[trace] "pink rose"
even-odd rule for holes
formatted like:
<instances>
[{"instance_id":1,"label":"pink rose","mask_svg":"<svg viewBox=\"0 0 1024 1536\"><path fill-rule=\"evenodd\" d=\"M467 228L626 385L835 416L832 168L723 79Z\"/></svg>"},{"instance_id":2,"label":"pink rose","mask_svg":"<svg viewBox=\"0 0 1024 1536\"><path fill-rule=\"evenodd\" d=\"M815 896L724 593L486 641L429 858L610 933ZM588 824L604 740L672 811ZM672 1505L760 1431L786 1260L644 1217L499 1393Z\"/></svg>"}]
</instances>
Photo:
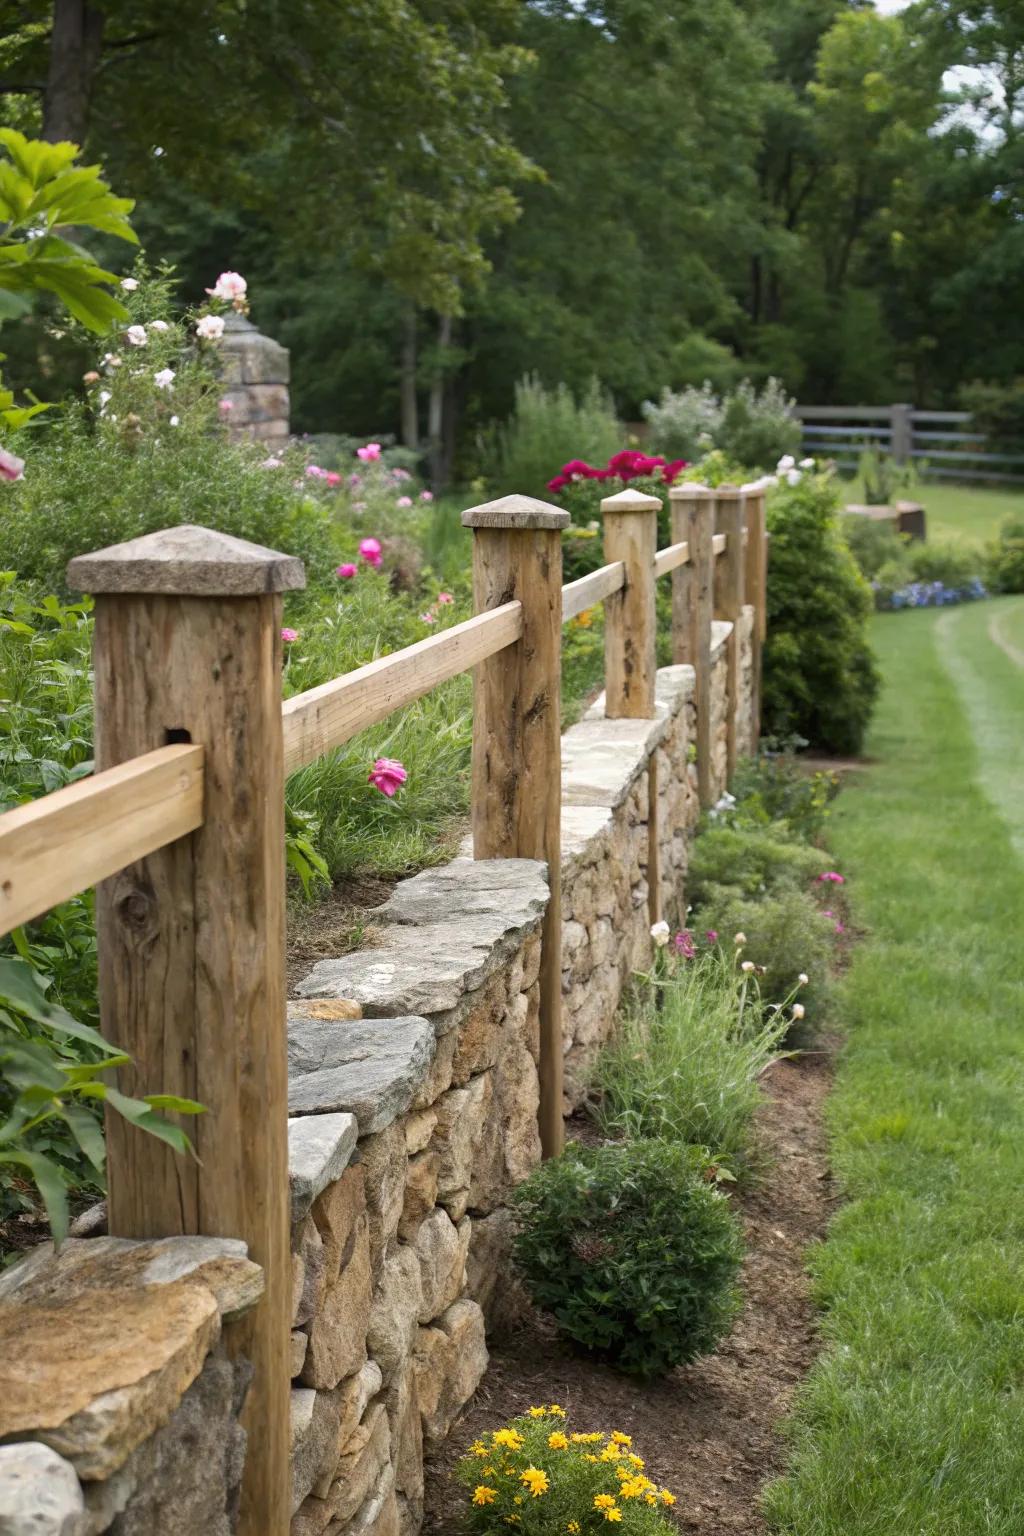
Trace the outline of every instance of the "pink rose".
<instances>
[{"instance_id":1,"label":"pink rose","mask_svg":"<svg viewBox=\"0 0 1024 1536\"><path fill-rule=\"evenodd\" d=\"M455 601L454 596L448 592L442 592L438 594L437 602L444 605L451 604Z\"/></svg>"},{"instance_id":2,"label":"pink rose","mask_svg":"<svg viewBox=\"0 0 1024 1536\"><path fill-rule=\"evenodd\" d=\"M378 757L368 775L368 782L372 784L386 797L391 798L395 795L396 791L407 779L407 772L401 761Z\"/></svg>"},{"instance_id":3,"label":"pink rose","mask_svg":"<svg viewBox=\"0 0 1024 1536\"><path fill-rule=\"evenodd\" d=\"M382 559L382 546L376 538L366 538L359 544L359 556L367 563L375 567L379 567Z\"/></svg>"},{"instance_id":4,"label":"pink rose","mask_svg":"<svg viewBox=\"0 0 1024 1536\"><path fill-rule=\"evenodd\" d=\"M305 473L307 477L326 480L328 477L328 472L319 466L314 464L306 467Z\"/></svg>"},{"instance_id":5,"label":"pink rose","mask_svg":"<svg viewBox=\"0 0 1024 1536\"><path fill-rule=\"evenodd\" d=\"M357 450L357 457L364 462L372 462L380 459L382 446L379 442L370 442Z\"/></svg>"},{"instance_id":6,"label":"pink rose","mask_svg":"<svg viewBox=\"0 0 1024 1536\"><path fill-rule=\"evenodd\" d=\"M326 475L326 482L329 486L334 487L338 486L341 482L341 475L337 472L330 471Z\"/></svg>"},{"instance_id":7,"label":"pink rose","mask_svg":"<svg viewBox=\"0 0 1024 1536\"><path fill-rule=\"evenodd\" d=\"M0 447L0 478L12 482L21 479L23 475L25 461Z\"/></svg>"},{"instance_id":8,"label":"pink rose","mask_svg":"<svg viewBox=\"0 0 1024 1536\"><path fill-rule=\"evenodd\" d=\"M336 568L336 575L342 579L351 579L357 574L358 566L353 563L343 563Z\"/></svg>"},{"instance_id":9,"label":"pink rose","mask_svg":"<svg viewBox=\"0 0 1024 1536\"><path fill-rule=\"evenodd\" d=\"M227 271L220 274L214 287L206 289L207 295L229 302L245 298L247 291L247 282L245 278L233 271Z\"/></svg>"},{"instance_id":10,"label":"pink rose","mask_svg":"<svg viewBox=\"0 0 1024 1536\"><path fill-rule=\"evenodd\" d=\"M408 508L412 506L412 501L410 497L406 495L404 495L396 499L396 506L399 508Z\"/></svg>"},{"instance_id":11,"label":"pink rose","mask_svg":"<svg viewBox=\"0 0 1024 1536\"><path fill-rule=\"evenodd\" d=\"M294 643L299 637L299 632L293 628L283 627L281 630L281 639L286 644Z\"/></svg>"},{"instance_id":12,"label":"pink rose","mask_svg":"<svg viewBox=\"0 0 1024 1536\"><path fill-rule=\"evenodd\" d=\"M433 493L428 490L423 490L420 494L420 499L422 502L429 503L434 500Z\"/></svg>"}]
</instances>

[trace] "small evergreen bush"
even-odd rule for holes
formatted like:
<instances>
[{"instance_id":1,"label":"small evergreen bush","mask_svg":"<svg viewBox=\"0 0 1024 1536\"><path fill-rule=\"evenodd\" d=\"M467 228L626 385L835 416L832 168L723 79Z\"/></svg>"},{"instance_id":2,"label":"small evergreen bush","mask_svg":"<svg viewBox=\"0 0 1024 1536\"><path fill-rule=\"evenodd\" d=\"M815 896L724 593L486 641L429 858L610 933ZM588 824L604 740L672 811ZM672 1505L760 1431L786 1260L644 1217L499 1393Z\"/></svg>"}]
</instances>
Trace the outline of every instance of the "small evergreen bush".
<instances>
[{"instance_id":1,"label":"small evergreen bush","mask_svg":"<svg viewBox=\"0 0 1024 1536\"><path fill-rule=\"evenodd\" d=\"M860 750L878 691L879 677L866 630L873 605L872 594L839 530L837 488L830 476L804 474L796 485L782 483L768 496L767 519L772 538L768 582L768 634L764 649L763 726L766 733L781 736L797 733L818 750L853 754Z\"/></svg>"},{"instance_id":2,"label":"small evergreen bush","mask_svg":"<svg viewBox=\"0 0 1024 1536\"><path fill-rule=\"evenodd\" d=\"M803 426L791 413L796 401L789 397L778 379L769 377L759 393L750 380L744 380L724 401L723 416L714 444L736 461L764 470L774 467L783 456L799 454Z\"/></svg>"},{"instance_id":3,"label":"small evergreen bush","mask_svg":"<svg viewBox=\"0 0 1024 1536\"><path fill-rule=\"evenodd\" d=\"M998 539L989 549L987 564L990 584L995 591L1002 593L1024 593L1024 519L1016 519L1007 522L1001 527Z\"/></svg>"},{"instance_id":4,"label":"small evergreen bush","mask_svg":"<svg viewBox=\"0 0 1024 1536\"><path fill-rule=\"evenodd\" d=\"M596 379L579 400L565 383L549 388L536 376L528 375L516 384L514 410L506 423L497 429L481 447L482 470L495 495L517 493L550 499L546 488L555 468L571 457L602 463L621 446L623 434L610 399Z\"/></svg>"},{"instance_id":5,"label":"small evergreen bush","mask_svg":"<svg viewBox=\"0 0 1024 1536\"><path fill-rule=\"evenodd\" d=\"M809 841L820 835L830 814L829 808L839 789L838 775L826 770L806 771L794 753L808 743L798 737L781 744L765 738L757 758L739 760L732 787L734 804L729 823L764 827L770 824L774 835Z\"/></svg>"},{"instance_id":6,"label":"small evergreen bush","mask_svg":"<svg viewBox=\"0 0 1024 1536\"><path fill-rule=\"evenodd\" d=\"M550 1310L563 1336L628 1373L650 1378L711 1351L727 1332L738 1310L736 1279L743 1251L738 1223L724 1196L705 1177L703 1155L683 1145L654 1140L586 1148L576 1145L539 1166L515 1192L513 1201L519 1221L514 1254L535 1304Z\"/></svg>"},{"instance_id":7,"label":"small evergreen bush","mask_svg":"<svg viewBox=\"0 0 1024 1536\"><path fill-rule=\"evenodd\" d=\"M820 1015L828 994L827 976L835 941L838 919L827 914L808 891L785 886L774 893L757 899L738 897L727 890L697 908L693 918L694 928L717 930L725 938L743 934L742 958L759 966L760 988L765 1001L771 1005L799 992L799 1002L809 1023ZM806 985L799 984L801 973L810 977Z\"/></svg>"},{"instance_id":8,"label":"small evergreen bush","mask_svg":"<svg viewBox=\"0 0 1024 1536\"><path fill-rule=\"evenodd\" d=\"M772 828L763 830L740 825L711 826L695 838L688 867L687 896L696 905L733 896L755 898L784 889L805 888L830 865L827 856L816 848L785 837Z\"/></svg>"}]
</instances>

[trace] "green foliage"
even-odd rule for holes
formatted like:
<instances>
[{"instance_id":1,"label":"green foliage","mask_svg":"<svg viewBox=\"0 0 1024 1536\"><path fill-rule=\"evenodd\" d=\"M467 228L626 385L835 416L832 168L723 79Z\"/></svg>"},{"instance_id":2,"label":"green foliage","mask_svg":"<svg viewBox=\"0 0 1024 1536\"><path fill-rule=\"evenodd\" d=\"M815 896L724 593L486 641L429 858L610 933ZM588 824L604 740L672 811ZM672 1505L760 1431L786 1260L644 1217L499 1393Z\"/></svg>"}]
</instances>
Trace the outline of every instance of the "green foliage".
<instances>
[{"instance_id":1,"label":"green foliage","mask_svg":"<svg viewBox=\"0 0 1024 1536\"><path fill-rule=\"evenodd\" d=\"M1024 376L1019 375L1005 381L976 381L962 387L959 398L963 407L973 415L972 425L984 435L987 448L998 450L1021 451L1024 456Z\"/></svg>"},{"instance_id":2,"label":"green foliage","mask_svg":"<svg viewBox=\"0 0 1024 1536\"><path fill-rule=\"evenodd\" d=\"M737 970L730 934L726 947L703 950L693 959L672 961L674 973L651 981L627 1010L614 1037L598 1058L594 1083L600 1094L594 1113L606 1135L630 1138L658 1138L702 1147L722 1175L741 1179L757 1164L757 1148L752 1142L754 1116L764 1097L758 1080L775 1058L790 1023L783 1011L765 1016L756 979ZM707 841L710 834L701 835L695 846Z\"/></svg>"},{"instance_id":3,"label":"green foliage","mask_svg":"<svg viewBox=\"0 0 1024 1536\"><path fill-rule=\"evenodd\" d=\"M539 1166L512 1196L519 1223L514 1254L535 1303L551 1311L561 1333L583 1349L634 1375L651 1377L712 1350L728 1330L739 1306L735 1284L742 1253L738 1224L724 1197L705 1176L704 1158L691 1148L657 1140L586 1148L575 1145Z\"/></svg>"},{"instance_id":4,"label":"green foliage","mask_svg":"<svg viewBox=\"0 0 1024 1536\"><path fill-rule=\"evenodd\" d=\"M723 414L715 445L734 460L764 470L771 470L785 454L794 455L799 452L802 431L800 422L790 413L796 401L789 397L778 378L769 378L760 391L746 379L723 401Z\"/></svg>"},{"instance_id":5,"label":"green foliage","mask_svg":"<svg viewBox=\"0 0 1024 1536\"><path fill-rule=\"evenodd\" d=\"M200 1104L173 1095L155 1094L136 1100L108 1085L103 1074L130 1061L90 1026L81 1023L49 998L31 966L20 957L0 957L0 1184L0 1207L6 1214L30 1204L24 1193L25 1174L30 1177L45 1207L55 1242L62 1241L68 1226L67 1190L83 1182L83 1161L87 1168L86 1179L102 1187L105 1151L99 1113L103 1106L123 1116L135 1127L162 1140L184 1155L192 1150L189 1138L161 1112L191 1115L203 1112Z\"/></svg>"},{"instance_id":6,"label":"green foliage","mask_svg":"<svg viewBox=\"0 0 1024 1536\"><path fill-rule=\"evenodd\" d=\"M919 491L920 483L918 472L913 462L901 465L890 455L880 450L876 444L870 444L861 451L858 461L858 472L863 488L865 502L870 505L891 505L899 498L910 498ZM862 522L870 523L871 519L861 518Z\"/></svg>"},{"instance_id":7,"label":"green foliage","mask_svg":"<svg viewBox=\"0 0 1024 1536\"><path fill-rule=\"evenodd\" d=\"M465 1525L480 1536L502 1536L510 1523L527 1536L547 1536L568 1532L597 1536L610 1524L637 1536L671 1536L676 1528L664 1517L664 1509L677 1501L668 1489L659 1487L644 1474L644 1460L636 1454L631 1437L621 1431L573 1433L562 1408L540 1404L474 1443L456 1467L456 1477L470 1495Z\"/></svg>"},{"instance_id":8,"label":"green foliage","mask_svg":"<svg viewBox=\"0 0 1024 1536\"><path fill-rule=\"evenodd\" d=\"M723 420L723 403L706 379L700 388L689 386L677 393L664 389L658 402L645 401L642 407L643 415L649 426L649 446L651 451L670 460L682 458L691 463L715 447Z\"/></svg>"},{"instance_id":9,"label":"green foliage","mask_svg":"<svg viewBox=\"0 0 1024 1536\"><path fill-rule=\"evenodd\" d=\"M806 890L780 884L775 894L747 898L733 895L727 885L695 910L692 920L695 928L716 930L729 942L737 933L746 936L741 955L759 968L761 994L770 1006L800 994L796 1022L789 1027L789 1038L799 1039L804 1031L798 1027L804 1011L808 1025L819 1020L829 994L828 975L839 919L832 908L824 907ZM802 973L810 978L805 986L799 980Z\"/></svg>"},{"instance_id":10,"label":"green foliage","mask_svg":"<svg viewBox=\"0 0 1024 1536\"><path fill-rule=\"evenodd\" d=\"M793 752L807 744L803 739L778 744L765 736L758 757L740 759L732 786L735 804L730 817L731 824L755 827L769 825L775 834L809 842L820 836L831 813L830 807L839 790L839 776L828 770L807 771Z\"/></svg>"},{"instance_id":11,"label":"green foliage","mask_svg":"<svg viewBox=\"0 0 1024 1536\"><path fill-rule=\"evenodd\" d=\"M835 484L828 476L805 474L797 485L780 484L768 497L767 520L772 539L767 601L768 632L764 652L763 726L767 734L800 734L815 748L840 753L859 751L879 686L866 628L873 596L841 535L837 518L838 498Z\"/></svg>"},{"instance_id":12,"label":"green foliage","mask_svg":"<svg viewBox=\"0 0 1024 1536\"><path fill-rule=\"evenodd\" d=\"M623 434L610 400L596 379L592 379L578 397L565 383L549 389L537 375L526 375L515 385L515 402L511 418L482 445L483 469L496 494L523 494L548 498L547 483L569 458L578 458L603 464L621 445Z\"/></svg>"},{"instance_id":13,"label":"green foliage","mask_svg":"<svg viewBox=\"0 0 1024 1536\"><path fill-rule=\"evenodd\" d=\"M840 524L842 533L862 574L869 582L875 580L883 569L897 572L904 571L908 580L910 576L907 537L899 532L891 520L878 520L858 514L847 514L842 516Z\"/></svg>"},{"instance_id":14,"label":"green foliage","mask_svg":"<svg viewBox=\"0 0 1024 1536\"><path fill-rule=\"evenodd\" d=\"M731 896L753 898L776 893L784 889L807 888L814 879L829 867L828 856L818 849L785 836L775 825L765 829L728 824L709 826L695 839L687 872L687 896L697 906Z\"/></svg>"},{"instance_id":15,"label":"green foliage","mask_svg":"<svg viewBox=\"0 0 1024 1536\"><path fill-rule=\"evenodd\" d=\"M990 547L988 553L988 573L990 583L994 590L1005 593L1024 593L1024 519L1007 521L1001 528L997 539Z\"/></svg>"}]
</instances>

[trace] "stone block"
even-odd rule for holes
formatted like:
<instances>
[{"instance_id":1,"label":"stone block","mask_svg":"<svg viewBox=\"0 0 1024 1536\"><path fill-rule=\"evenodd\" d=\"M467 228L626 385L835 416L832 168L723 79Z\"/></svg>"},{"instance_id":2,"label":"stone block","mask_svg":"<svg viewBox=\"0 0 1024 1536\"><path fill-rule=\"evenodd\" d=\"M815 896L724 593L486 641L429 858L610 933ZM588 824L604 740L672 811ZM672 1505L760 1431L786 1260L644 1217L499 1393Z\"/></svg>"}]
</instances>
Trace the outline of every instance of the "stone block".
<instances>
[{"instance_id":1,"label":"stone block","mask_svg":"<svg viewBox=\"0 0 1024 1536\"><path fill-rule=\"evenodd\" d=\"M375 1284L379 1277L385 1253L398 1228L403 1209L407 1168L406 1137L403 1123L395 1121L383 1131L364 1139L360 1151L365 1177L370 1234L371 1266Z\"/></svg>"},{"instance_id":2,"label":"stone block","mask_svg":"<svg viewBox=\"0 0 1024 1536\"><path fill-rule=\"evenodd\" d=\"M341 1263L339 1278L327 1290L321 1306L309 1325L310 1342L302 1368L301 1379L304 1385L329 1389L334 1387L345 1377L360 1369L366 1358L366 1337L372 1296L368 1225L366 1215L357 1218Z\"/></svg>"},{"instance_id":3,"label":"stone block","mask_svg":"<svg viewBox=\"0 0 1024 1536\"><path fill-rule=\"evenodd\" d=\"M443 1208L431 1212L421 1224L413 1244L420 1266L422 1300L418 1319L419 1323L427 1323L441 1314L459 1297L464 1286L466 1261L470 1242L471 1224L469 1217L463 1217L457 1228Z\"/></svg>"},{"instance_id":4,"label":"stone block","mask_svg":"<svg viewBox=\"0 0 1024 1536\"><path fill-rule=\"evenodd\" d=\"M492 1074L485 1073L473 1079L465 1088L451 1089L436 1104L438 1119L432 1145L440 1155L438 1187L440 1201L447 1205L462 1195L467 1197L477 1165L493 1094Z\"/></svg>"},{"instance_id":5,"label":"stone block","mask_svg":"<svg viewBox=\"0 0 1024 1536\"><path fill-rule=\"evenodd\" d=\"M419 1259L412 1248L399 1244L385 1259L381 1278L374 1292L367 1332L367 1345L372 1358L380 1367L385 1384L408 1359L416 1336L417 1320L422 1307L422 1286Z\"/></svg>"},{"instance_id":6,"label":"stone block","mask_svg":"<svg viewBox=\"0 0 1024 1536\"><path fill-rule=\"evenodd\" d=\"M440 1154L436 1149L428 1149L408 1159L402 1213L398 1229L399 1238L410 1243L414 1239L421 1223L437 1203Z\"/></svg>"},{"instance_id":7,"label":"stone block","mask_svg":"<svg viewBox=\"0 0 1024 1536\"><path fill-rule=\"evenodd\" d=\"M326 1472L333 1477L337 1466L340 1419L340 1405L337 1393L315 1391L308 1388L293 1388L291 1393L290 1414L291 1440L290 1463L292 1482L292 1497L291 1510L294 1515L317 1481Z\"/></svg>"},{"instance_id":8,"label":"stone block","mask_svg":"<svg viewBox=\"0 0 1024 1536\"><path fill-rule=\"evenodd\" d=\"M471 1300L460 1300L449 1308L432 1327L419 1329L415 1351L416 1387L420 1408L425 1444L435 1446L445 1438L455 1417L474 1393L486 1369L487 1357L483 1314L479 1306Z\"/></svg>"},{"instance_id":9,"label":"stone block","mask_svg":"<svg viewBox=\"0 0 1024 1536\"><path fill-rule=\"evenodd\" d=\"M4 1536L84 1536L87 1528L84 1501L79 1481L71 1464L50 1448L37 1441L0 1447L0 1533Z\"/></svg>"},{"instance_id":10,"label":"stone block","mask_svg":"<svg viewBox=\"0 0 1024 1536\"><path fill-rule=\"evenodd\" d=\"M294 1327L300 1327L310 1322L321 1308L326 1290L326 1264L322 1237L311 1215L308 1215L293 1234L293 1307L292 1322Z\"/></svg>"},{"instance_id":11,"label":"stone block","mask_svg":"<svg viewBox=\"0 0 1024 1536\"><path fill-rule=\"evenodd\" d=\"M357 1221L367 1209L367 1200L364 1188L365 1165L361 1163L349 1167L316 1198L311 1214L323 1245L325 1283L328 1288L336 1283L344 1260L349 1251Z\"/></svg>"},{"instance_id":12,"label":"stone block","mask_svg":"<svg viewBox=\"0 0 1024 1536\"><path fill-rule=\"evenodd\" d=\"M294 1116L346 1111L355 1115L361 1136L381 1130L407 1109L430 1066L434 1051L434 1029L421 1017L405 1017L371 1020L358 1019L331 1021L303 1016L301 1003L289 1003L289 1110Z\"/></svg>"},{"instance_id":13,"label":"stone block","mask_svg":"<svg viewBox=\"0 0 1024 1536\"><path fill-rule=\"evenodd\" d=\"M291 1219L293 1224L301 1220L324 1189L341 1175L347 1167L356 1144L358 1128L355 1116L347 1113L304 1116L290 1119L288 1129L289 1165L289 1186L291 1201Z\"/></svg>"}]
</instances>

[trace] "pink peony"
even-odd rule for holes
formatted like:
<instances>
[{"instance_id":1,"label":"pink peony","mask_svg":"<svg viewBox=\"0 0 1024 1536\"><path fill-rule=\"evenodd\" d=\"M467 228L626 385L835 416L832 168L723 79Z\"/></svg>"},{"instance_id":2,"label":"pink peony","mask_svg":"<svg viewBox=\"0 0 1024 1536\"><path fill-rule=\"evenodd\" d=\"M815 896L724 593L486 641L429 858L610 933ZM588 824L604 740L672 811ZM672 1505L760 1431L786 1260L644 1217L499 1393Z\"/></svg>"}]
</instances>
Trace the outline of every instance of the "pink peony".
<instances>
[{"instance_id":1,"label":"pink peony","mask_svg":"<svg viewBox=\"0 0 1024 1536\"><path fill-rule=\"evenodd\" d=\"M281 639L286 644L294 643L299 637L299 632L293 628L283 627L281 630Z\"/></svg>"},{"instance_id":2,"label":"pink peony","mask_svg":"<svg viewBox=\"0 0 1024 1536\"><path fill-rule=\"evenodd\" d=\"M11 482L20 480L23 476L25 460L5 450L0 447L0 478Z\"/></svg>"},{"instance_id":3,"label":"pink peony","mask_svg":"<svg viewBox=\"0 0 1024 1536\"><path fill-rule=\"evenodd\" d=\"M382 446L379 442L370 442L357 450L357 457L364 462L372 462L380 459Z\"/></svg>"},{"instance_id":4,"label":"pink peony","mask_svg":"<svg viewBox=\"0 0 1024 1536\"><path fill-rule=\"evenodd\" d=\"M358 568L356 564L352 563L343 563L336 568L336 574L339 578L347 580L353 578L357 573Z\"/></svg>"},{"instance_id":5,"label":"pink peony","mask_svg":"<svg viewBox=\"0 0 1024 1536\"><path fill-rule=\"evenodd\" d=\"M307 477L326 480L328 476L328 472L321 467L314 464L306 467L305 472Z\"/></svg>"},{"instance_id":6,"label":"pink peony","mask_svg":"<svg viewBox=\"0 0 1024 1536\"><path fill-rule=\"evenodd\" d=\"M391 798L395 795L396 791L407 779L407 771L400 761L378 757L368 775L368 782L372 784L386 797Z\"/></svg>"},{"instance_id":7,"label":"pink peony","mask_svg":"<svg viewBox=\"0 0 1024 1536\"><path fill-rule=\"evenodd\" d=\"M341 475L336 472L332 471L326 473L326 482L329 486L334 487L338 486L341 481Z\"/></svg>"},{"instance_id":8,"label":"pink peony","mask_svg":"<svg viewBox=\"0 0 1024 1536\"><path fill-rule=\"evenodd\" d=\"M444 605L451 604L455 601L454 596L448 592L440 592L437 598L437 602Z\"/></svg>"},{"instance_id":9,"label":"pink peony","mask_svg":"<svg viewBox=\"0 0 1024 1536\"><path fill-rule=\"evenodd\" d=\"M367 563L375 567L379 567L382 559L382 546L376 538L366 538L359 544L359 556Z\"/></svg>"},{"instance_id":10,"label":"pink peony","mask_svg":"<svg viewBox=\"0 0 1024 1536\"><path fill-rule=\"evenodd\" d=\"M396 507L404 509L412 506L412 501L410 497L406 495L404 495L396 499Z\"/></svg>"},{"instance_id":11,"label":"pink peony","mask_svg":"<svg viewBox=\"0 0 1024 1536\"><path fill-rule=\"evenodd\" d=\"M818 883L831 883L841 885L845 883L845 878L839 873L835 871L827 871L818 876Z\"/></svg>"},{"instance_id":12,"label":"pink peony","mask_svg":"<svg viewBox=\"0 0 1024 1536\"><path fill-rule=\"evenodd\" d=\"M206 289L208 295L227 302L232 302L245 298L247 291L247 280L236 272L227 271L220 274L214 287Z\"/></svg>"},{"instance_id":13,"label":"pink peony","mask_svg":"<svg viewBox=\"0 0 1024 1536\"><path fill-rule=\"evenodd\" d=\"M433 493L428 490L423 490L420 494L420 499L422 502L429 503L434 500Z\"/></svg>"}]
</instances>

